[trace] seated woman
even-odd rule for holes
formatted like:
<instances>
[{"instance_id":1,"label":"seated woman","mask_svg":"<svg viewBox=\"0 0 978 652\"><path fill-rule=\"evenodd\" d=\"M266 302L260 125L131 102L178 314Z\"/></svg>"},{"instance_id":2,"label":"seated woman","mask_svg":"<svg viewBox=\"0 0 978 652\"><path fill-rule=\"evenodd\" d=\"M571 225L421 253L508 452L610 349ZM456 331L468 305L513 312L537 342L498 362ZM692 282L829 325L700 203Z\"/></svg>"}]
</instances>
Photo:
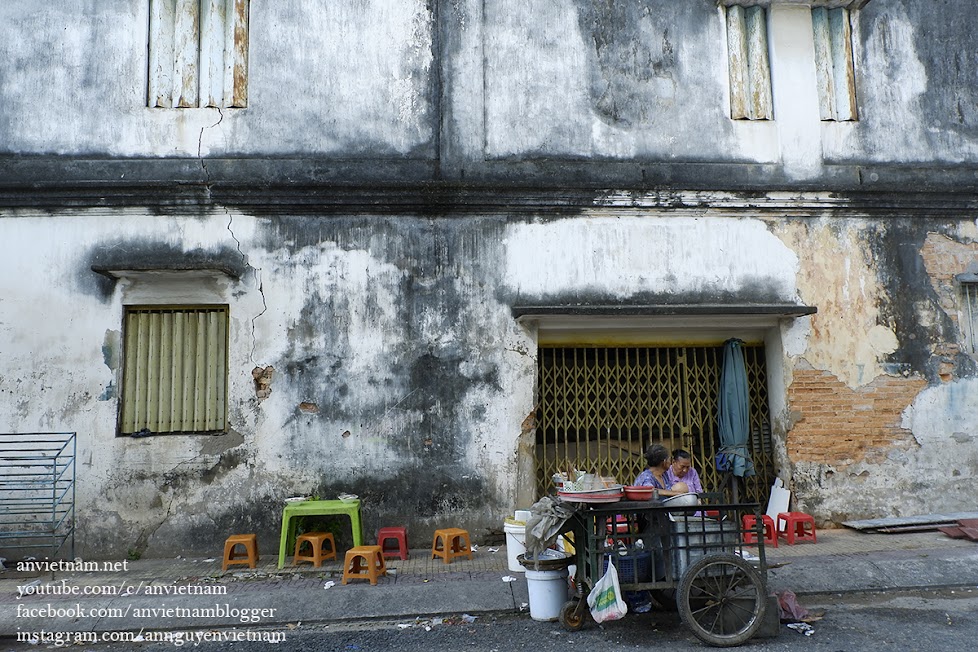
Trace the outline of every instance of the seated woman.
<instances>
[{"instance_id":1,"label":"seated woman","mask_svg":"<svg viewBox=\"0 0 978 652\"><path fill-rule=\"evenodd\" d=\"M672 454L672 462L667 471L665 477L668 484L673 485L680 482L685 483L688 488L689 492L700 494L704 492L700 479L696 470L692 468L691 454L683 449L675 449Z\"/></svg>"},{"instance_id":2,"label":"seated woman","mask_svg":"<svg viewBox=\"0 0 978 652\"><path fill-rule=\"evenodd\" d=\"M670 484L667 478L667 471L669 470L670 456L668 449L660 444L654 444L648 448L645 455L648 467L635 478L634 486L652 486L657 488L660 497L671 497L689 493L690 489L686 483L681 481Z\"/></svg>"}]
</instances>

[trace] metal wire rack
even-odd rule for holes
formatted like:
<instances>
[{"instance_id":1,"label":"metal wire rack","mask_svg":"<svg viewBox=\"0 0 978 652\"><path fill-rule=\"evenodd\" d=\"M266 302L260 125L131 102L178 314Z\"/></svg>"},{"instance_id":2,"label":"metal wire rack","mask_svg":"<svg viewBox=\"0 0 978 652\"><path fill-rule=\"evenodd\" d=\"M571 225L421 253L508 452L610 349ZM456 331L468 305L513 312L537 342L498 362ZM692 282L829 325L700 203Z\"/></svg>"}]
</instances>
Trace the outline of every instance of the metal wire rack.
<instances>
[{"instance_id":1,"label":"metal wire rack","mask_svg":"<svg viewBox=\"0 0 978 652\"><path fill-rule=\"evenodd\" d=\"M50 558L55 558L65 545L69 546L70 558L74 558L76 432L35 433L0 433L0 555L9 559L31 550L40 553L46 551Z\"/></svg>"}]
</instances>

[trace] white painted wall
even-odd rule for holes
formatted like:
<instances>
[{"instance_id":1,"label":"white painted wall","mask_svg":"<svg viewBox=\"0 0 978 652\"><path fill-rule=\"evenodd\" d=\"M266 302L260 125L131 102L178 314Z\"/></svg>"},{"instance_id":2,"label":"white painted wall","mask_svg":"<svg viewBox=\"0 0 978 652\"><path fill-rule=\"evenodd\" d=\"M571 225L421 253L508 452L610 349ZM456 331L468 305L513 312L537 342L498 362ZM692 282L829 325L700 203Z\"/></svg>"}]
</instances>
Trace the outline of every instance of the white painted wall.
<instances>
[{"instance_id":1,"label":"white painted wall","mask_svg":"<svg viewBox=\"0 0 978 652\"><path fill-rule=\"evenodd\" d=\"M581 217L511 225L506 235L506 282L517 294L533 296L559 295L566 293L603 296L620 299L643 293L681 296L695 292L727 297L730 293L744 293L752 297L765 296L769 302L794 303L797 299L794 278L797 265L797 256L766 228L762 221L734 219L682 217L652 220L639 217Z\"/></svg>"}]
</instances>

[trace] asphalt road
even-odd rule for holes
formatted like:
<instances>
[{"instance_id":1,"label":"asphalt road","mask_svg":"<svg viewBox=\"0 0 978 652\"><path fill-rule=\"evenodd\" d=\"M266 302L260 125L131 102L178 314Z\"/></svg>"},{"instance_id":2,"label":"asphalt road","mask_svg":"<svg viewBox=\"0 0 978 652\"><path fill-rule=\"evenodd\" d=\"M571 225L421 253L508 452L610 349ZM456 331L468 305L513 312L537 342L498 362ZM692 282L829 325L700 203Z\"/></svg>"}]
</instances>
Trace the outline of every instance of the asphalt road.
<instances>
[{"instance_id":1,"label":"asphalt road","mask_svg":"<svg viewBox=\"0 0 978 652\"><path fill-rule=\"evenodd\" d=\"M364 622L324 625L295 624L277 629L214 630L200 634L202 640L179 640L179 635L192 636L198 633L166 632L172 639L164 643L132 642L64 645L74 651L113 652L124 650L147 652L178 649L192 649L207 652L260 652L285 649L303 652L371 652L393 650L404 652L454 651L501 652L528 650L535 652L621 652L647 648L661 652L709 649L684 627L675 613L656 612L630 615L623 620L574 632L565 632L559 624L534 622L526 615L495 617L482 616L469 623L460 616L437 621ZM754 639L739 649L765 652L774 650L846 652L892 648L904 652L942 652L973 649L978 633L978 587L969 590L828 596L800 601L808 609L825 609L825 617L813 624L810 636L782 625L777 639ZM0 651L57 649L59 643L52 638L33 645L5 639L0 642ZM249 636L265 639L253 642L203 639L236 638L245 639Z\"/></svg>"}]
</instances>

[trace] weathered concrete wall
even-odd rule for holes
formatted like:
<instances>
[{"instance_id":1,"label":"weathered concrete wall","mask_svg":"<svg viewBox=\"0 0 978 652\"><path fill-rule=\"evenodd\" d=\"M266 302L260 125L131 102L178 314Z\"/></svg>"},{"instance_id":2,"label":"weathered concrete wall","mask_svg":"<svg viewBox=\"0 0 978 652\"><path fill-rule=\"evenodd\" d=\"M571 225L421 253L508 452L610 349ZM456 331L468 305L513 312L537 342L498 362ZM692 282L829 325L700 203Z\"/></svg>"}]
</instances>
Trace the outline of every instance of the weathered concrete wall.
<instances>
[{"instance_id":1,"label":"weathered concrete wall","mask_svg":"<svg viewBox=\"0 0 978 652\"><path fill-rule=\"evenodd\" d=\"M859 122L820 122L816 102L810 14L806 6L774 4L769 17L775 120L730 121L723 13L712 2L659 0L637 3L461 0L449 3L432 0L253 3L250 16L249 104L247 109L150 109L146 107L148 0L106 3L72 0L38 11L30 0L11 0L0 7L0 153L95 157L311 157L345 161L345 165L317 171L322 177L356 179L369 170L355 161L420 163L417 174L437 178L515 181L530 173L553 180L598 178L600 164L614 161L640 164L619 178L633 184L671 182L660 166L693 165L681 178L691 184L762 181L784 184L817 181L873 185L871 174L839 173L838 165L913 163L921 167L973 162L978 151L978 115L973 78L978 65L969 1L947 0L940 9L910 0L874 1L852 15ZM735 169L698 167L710 162L735 165ZM87 174L109 175L96 164ZM594 172L581 174L580 163L589 163ZM242 163L236 175L254 173ZM948 14L965 18L947 23Z\"/></svg>"},{"instance_id":2,"label":"weathered concrete wall","mask_svg":"<svg viewBox=\"0 0 978 652\"><path fill-rule=\"evenodd\" d=\"M971 507L975 462L974 358L962 352L961 308L953 277L977 261L978 230L971 212L978 124L973 4L874 0L853 17L859 122L818 121L808 8L775 3L769 15L774 121L730 121L721 14L713 1L363 1L251 3L248 109L146 109L148 1L65 0L39 11L31 0L0 2L0 207L0 224L0 431L77 430L80 438L79 529L84 553L213 551L230 530L252 529L274 548L283 496L351 491L366 498L366 527L408 521L416 543L445 520L483 532L526 496L526 418L534 406L535 331L512 320L513 305L802 303L819 307L817 315L767 327L766 333L776 448L800 503L823 521ZM222 437L115 438L123 305L146 302L226 302L231 308L230 432ZM163 270L114 282L91 271L92 265ZM274 367L270 396L259 402L251 371ZM165 274L189 259L233 274ZM918 195L938 187L957 196Z\"/></svg>"},{"instance_id":3,"label":"weathered concrete wall","mask_svg":"<svg viewBox=\"0 0 978 652\"><path fill-rule=\"evenodd\" d=\"M248 109L147 109L149 0L104 3L93 0L68 0L40 11L32 0L16 0L0 5L0 88L0 150L6 153L151 157L330 154L346 158L433 157L436 130L432 9L425 0L356 0L252 3L250 15L249 102Z\"/></svg>"},{"instance_id":4,"label":"weathered concrete wall","mask_svg":"<svg viewBox=\"0 0 978 652\"><path fill-rule=\"evenodd\" d=\"M939 11L934 5L907 0L873 1L857 13L859 28L854 30L854 52L860 122L836 125L825 124L825 159L836 162L851 160L927 163L971 163L978 154L978 89L973 82L978 66L978 51L974 46L978 22L966 3L952 2L942 4ZM940 42L962 44L958 47L947 47ZM939 32L941 39L932 38Z\"/></svg>"},{"instance_id":5,"label":"weathered concrete wall","mask_svg":"<svg viewBox=\"0 0 978 652\"><path fill-rule=\"evenodd\" d=\"M865 219L795 219L775 224L775 230L799 252L799 294L820 309L811 319L802 343L794 339L786 349L789 384L785 419L787 456L791 460L794 486L800 506L827 522L969 509L978 453L972 434L978 427L978 417L969 394L975 381L975 360L961 352L963 333L957 326L964 305L952 278L976 262L975 221L891 219L884 221Z\"/></svg>"},{"instance_id":6,"label":"weathered concrete wall","mask_svg":"<svg viewBox=\"0 0 978 652\"><path fill-rule=\"evenodd\" d=\"M620 301L647 295L697 298L717 294L767 300L792 298L795 256L755 220L573 218L543 221L487 216L459 220L401 217L263 218L221 212L190 217L152 217L121 211L78 215L3 215L0 224L5 259L19 266L3 276L0 333L6 342L0 386L0 431L77 430L79 434L79 524L82 549L96 554L138 549L154 555L214 547L229 530L257 530L266 545L274 545L282 498L299 492L329 496L348 490L364 497L367 530L387 522L408 521L417 537L447 519L480 530L496 528L517 500L517 437L533 403L535 342L512 318L509 307L519 301L550 301L570 295ZM230 306L230 433L221 437L161 436L135 439L115 437L123 304L148 302L227 302ZM220 276L209 281L163 273L110 283L90 270L91 264L124 268L155 260L165 270L188 258L207 258L244 271L239 281ZM651 275L655 262L683 249L701 275L666 269ZM268 399L258 402L251 371L271 365L275 370ZM612 258L618 264L587 283L578 274ZM692 244L706 241L728 255L704 258ZM754 258L736 244L746 240L768 254ZM578 262L563 255L570 250L587 251ZM15 255L30 246L33 257Z\"/></svg>"},{"instance_id":7,"label":"weathered concrete wall","mask_svg":"<svg viewBox=\"0 0 978 652\"><path fill-rule=\"evenodd\" d=\"M125 553L127 547L159 555L188 550L215 550L228 531L258 531L267 550L275 547L283 497L300 493L330 496L349 490L364 497L367 532L383 523L409 522L420 541L426 529L450 520L478 529L501 524L502 514L512 508L516 435L532 403L533 364L527 339L496 296L490 267L498 258L498 220L460 230L455 222L412 219L264 220L222 213L177 219L117 212L102 215L6 216L0 219L4 257L18 267L3 276L0 309L4 348L0 390L0 431L77 430L79 434L79 524L81 549L90 553ZM115 437L122 304L148 302L226 302L231 306L229 434L220 437L162 436L136 439ZM124 269L163 255L164 269L203 252L213 259L247 260L246 272L239 281L224 278L206 283L176 274L109 285L89 268L94 263ZM272 365L275 369L269 398L258 402L251 371ZM34 242L30 258L16 255Z\"/></svg>"},{"instance_id":8,"label":"weathered concrete wall","mask_svg":"<svg viewBox=\"0 0 978 652\"><path fill-rule=\"evenodd\" d=\"M776 426L799 504L824 520L967 507L975 466L974 360L945 354L961 338L929 278L911 274L925 256L937 264L936 249L956 249L963 265L975 251L974 223L895 220L884 226L867 219L736 217L633 211L611 217L604 208L576 216L496 215L432 218L412 216L257 216L219 211L190 216L150 216L132 211L96 211L52 216L23 212L0 214L0 239L8 271L0 280L0 338L4 340L0 395L0 431L75 430L79 432L79 541L87 554L119 554L130 548L155 555L215 549L229 530L253 529L274 548L282 498L299 492L329 496L348 490L364 498L367 530L394 521L408 523L421 546L428 530L449 520L481 532L498 528L503 516L521 499L520 433L534 403L535 339L510 314L512 305L672 302L805 303L821 307L817 316L797 320L790 331L770 330L768 347L785 357L772 368ZM227 302L230 306L230 432L225 436L116 438L122 305L149 302ZM209 260L241 274L240 278L159 272L111 282L91 271L92 264L122 268L154 261L163 271L188 259ZM275 369L268 398L258 401L251 370L271 366ZM947 283L947 270L932 269L933 284ZM950 474L949 482L920 482Z\"/></svg>"},{"instance_id":9,"label":"weathered concrete wall","mask_svg":"<svg viewBox=\"0 0 978 652\"><path fill-rule=\"evenodd\" d=\"M908 281L905 267L938 245L973 252L975 225L897 221L885 228L870 220L779 220L639 214L610 218L602 212L542 220L488 215L460 219L402 216L260 217L220 212L192 217L150 217L127 211L54 216L18 213L0 216L5 264L0 311L4 373L0 375L0 431L71 430L79 431L79 525L83 549L95 554L122 553L121 546L159 554L214 548L227 531L244 528L259 531L266 545L274 546L282 497L300 492L328 496L348 490L363 496L368 529L393 520L410 522L417 537L446 519L483 531L494 528L518 500L518 437L533 403L535 342L509 314L513 304L675 301L797 302L818 305L821 311L780 338L786 362L780 422L798 500L822 520L965 507L975 466L974 360L959 355L949 376L941 352L958 339L957 329L928 328L920 315L948 315L927 281ZM223 437L115 438L121 313L125 302L224 301L231 305L230 433ZM205 256L243 272L239 280L221 276L209 281L162 275L110 283L90 270L92 264L122 266ZM841 262L838 253L896 239L905 249L897 259L859 254ZM251 371L274 367L270 397L258 401ZM948 473L948 447L955 447L950 483L921 483L921 478Z\"/></svg>"}]
</instances>

